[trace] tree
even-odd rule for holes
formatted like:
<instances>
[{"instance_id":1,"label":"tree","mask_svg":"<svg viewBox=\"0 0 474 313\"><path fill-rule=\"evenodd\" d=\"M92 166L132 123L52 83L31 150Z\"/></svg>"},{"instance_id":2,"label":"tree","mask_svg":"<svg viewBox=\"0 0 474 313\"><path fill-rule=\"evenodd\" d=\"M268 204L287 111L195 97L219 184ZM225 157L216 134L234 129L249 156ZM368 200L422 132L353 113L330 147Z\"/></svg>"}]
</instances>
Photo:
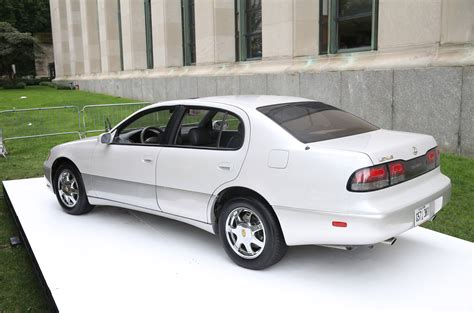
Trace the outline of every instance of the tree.
<instances>
[{"instance_id":1,"label":"tree","mask_svg":"<svg viewBox=\"0 0 474 313\"><path fill-rule=\"evenodd\" d=\"M0 21L4 21L9 23L14 27L21 32L39 33L46 32L51 32L50 9L49 4L49 0L0 0Z\"/></svg>"},{"instance_id":2,"label":"tree","mask_svg":"<svg viewBox=\"0 0 474 313\"><path fill-rule=\"evenodd\" d=\"M35 57L34 52L35 50L41 52L42 50L33 36L29 33L22 33L8 23L4 22L0 22L0 75L8 75L11 83L15 84L15 75L12 68L12 64L19 66L27 63L34 62Z\"/></svg>"}]
</instances>

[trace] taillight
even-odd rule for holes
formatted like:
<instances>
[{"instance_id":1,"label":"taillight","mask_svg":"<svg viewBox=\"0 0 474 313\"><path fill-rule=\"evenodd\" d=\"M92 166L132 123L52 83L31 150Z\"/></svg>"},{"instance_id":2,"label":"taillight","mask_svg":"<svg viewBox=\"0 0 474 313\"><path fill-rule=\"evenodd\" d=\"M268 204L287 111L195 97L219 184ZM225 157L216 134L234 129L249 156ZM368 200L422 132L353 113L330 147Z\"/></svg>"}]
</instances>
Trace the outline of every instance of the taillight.
<instances>
[{"instance_id":1,"label":"taillight","mask_svg":"<svg viewBox=\"0 0 474 313\"><path fill-rule=\"evenodd\" d=\"M395 161L397 162L392 162L388 164L390 172L390 181L392 185L395 184L399 183L405 180L405 166L403 162L401 161Z\"/></svg>"},{"instance_id":2,"label":"taillight","mask_svg":"<svg viewBox=\"0 0 474 313\"><path fill-rule=\"evenodd\" d=\"M389 185L389 176L386 164L380 166L378 166L362 169L354 173L351 180L351 184L350 189L354 191L366 191L378 189L383 188Z\"/></svg>"},{"instance_id":3,"label":"taillight","mask_svg":"<svg viewBox=\"0 0 474 313\"><path fill-rule=\"evenodd\" d=\"M429 170L433 169L438 166L439 166L440 156L439 148L437 146L436 148L429 150L426 154L426 161L427 169Z\"/></svg>"},{"instance_id":4,"label":"taillight","mask_svg":"<svg viewBox=\"0 0 474 313\"><path fill-rule=\"evenodd\" d=\"M394 185L405 181L427 172L439 166L440 160L440 152L437 146L427 152L425 155L418 158L406 161L399 160L366 168L360 169L353 173L348 182L347 189L350 191L371 191L384 188L388 186Z\"/></svg>"}]
</instances>

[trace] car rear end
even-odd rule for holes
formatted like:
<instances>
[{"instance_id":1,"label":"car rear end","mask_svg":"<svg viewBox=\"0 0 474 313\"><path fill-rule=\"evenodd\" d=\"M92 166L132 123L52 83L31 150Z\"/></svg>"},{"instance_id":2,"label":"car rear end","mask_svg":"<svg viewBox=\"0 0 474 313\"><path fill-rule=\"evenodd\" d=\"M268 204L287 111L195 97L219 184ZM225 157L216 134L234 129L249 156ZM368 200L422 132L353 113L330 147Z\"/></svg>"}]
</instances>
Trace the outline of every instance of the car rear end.
<instances>
[{"instance_id":1,"label":"car rear end","mask_svg":"<svg viewBox=\"0 0 474 313\"><path fill-rule=\"evenodd\" d=\"M355 163L352 175L337 170L337 160L328 167L335 166L334 175L339 175L337 190L325 190L329 193L334 192L339 196L337 200L322 207L313 202L314 210L296 208L277 208L282 227L290 230L284 234L289 245L312 244L338 245L345 246L371 245L391 238L434 218L450 199L451 185L449 178L440 172L440 154L436 142L432 136L379 129L348 113L317 102L309 103L280 105L272 110L268 108L262 112L279 124L303 143L315 154L330 150L366 155L372 164L358 168ZM315 188L325 188L323 186L315 184Z\"/></svg>"}]
</instances>

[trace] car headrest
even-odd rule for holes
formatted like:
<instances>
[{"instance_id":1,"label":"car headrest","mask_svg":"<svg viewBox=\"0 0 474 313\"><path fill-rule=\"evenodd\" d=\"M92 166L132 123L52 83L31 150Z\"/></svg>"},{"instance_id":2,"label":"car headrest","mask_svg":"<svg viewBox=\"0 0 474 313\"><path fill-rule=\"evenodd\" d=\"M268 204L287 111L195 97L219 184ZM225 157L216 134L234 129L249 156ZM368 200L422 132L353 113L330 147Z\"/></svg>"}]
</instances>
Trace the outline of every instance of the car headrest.
<instances>
[{"instance_id":1,"label":"car headrest","mask_svg":"<svg viewBox=\"0 0 474 313\"><path fill-rule=\"evenodd\" d=\"M189 131L188 136L191 145L196 146L202 146L209 145L212 141L211 135L208 129L204 128L193 128Z\"/></svg>"}]
</instances>

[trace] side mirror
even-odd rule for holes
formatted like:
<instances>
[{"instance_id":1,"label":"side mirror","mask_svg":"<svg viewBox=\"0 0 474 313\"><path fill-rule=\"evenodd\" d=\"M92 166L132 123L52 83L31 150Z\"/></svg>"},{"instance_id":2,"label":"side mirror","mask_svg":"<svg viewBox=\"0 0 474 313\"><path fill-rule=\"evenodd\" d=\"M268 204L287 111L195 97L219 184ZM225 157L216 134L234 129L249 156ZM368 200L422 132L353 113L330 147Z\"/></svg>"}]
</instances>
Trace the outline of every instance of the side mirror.
<instances>
[{"instance_id":1,"label":"side mirror","mask_svg":"<svg viewBox=\"0 0 474 313\"><path fill-rule=\"evenodd\" d=\"M104 133L100 135L99 139L102 144L110 144L112 141L112 135L109 133Z\"/></svg>"}]
</instances>

